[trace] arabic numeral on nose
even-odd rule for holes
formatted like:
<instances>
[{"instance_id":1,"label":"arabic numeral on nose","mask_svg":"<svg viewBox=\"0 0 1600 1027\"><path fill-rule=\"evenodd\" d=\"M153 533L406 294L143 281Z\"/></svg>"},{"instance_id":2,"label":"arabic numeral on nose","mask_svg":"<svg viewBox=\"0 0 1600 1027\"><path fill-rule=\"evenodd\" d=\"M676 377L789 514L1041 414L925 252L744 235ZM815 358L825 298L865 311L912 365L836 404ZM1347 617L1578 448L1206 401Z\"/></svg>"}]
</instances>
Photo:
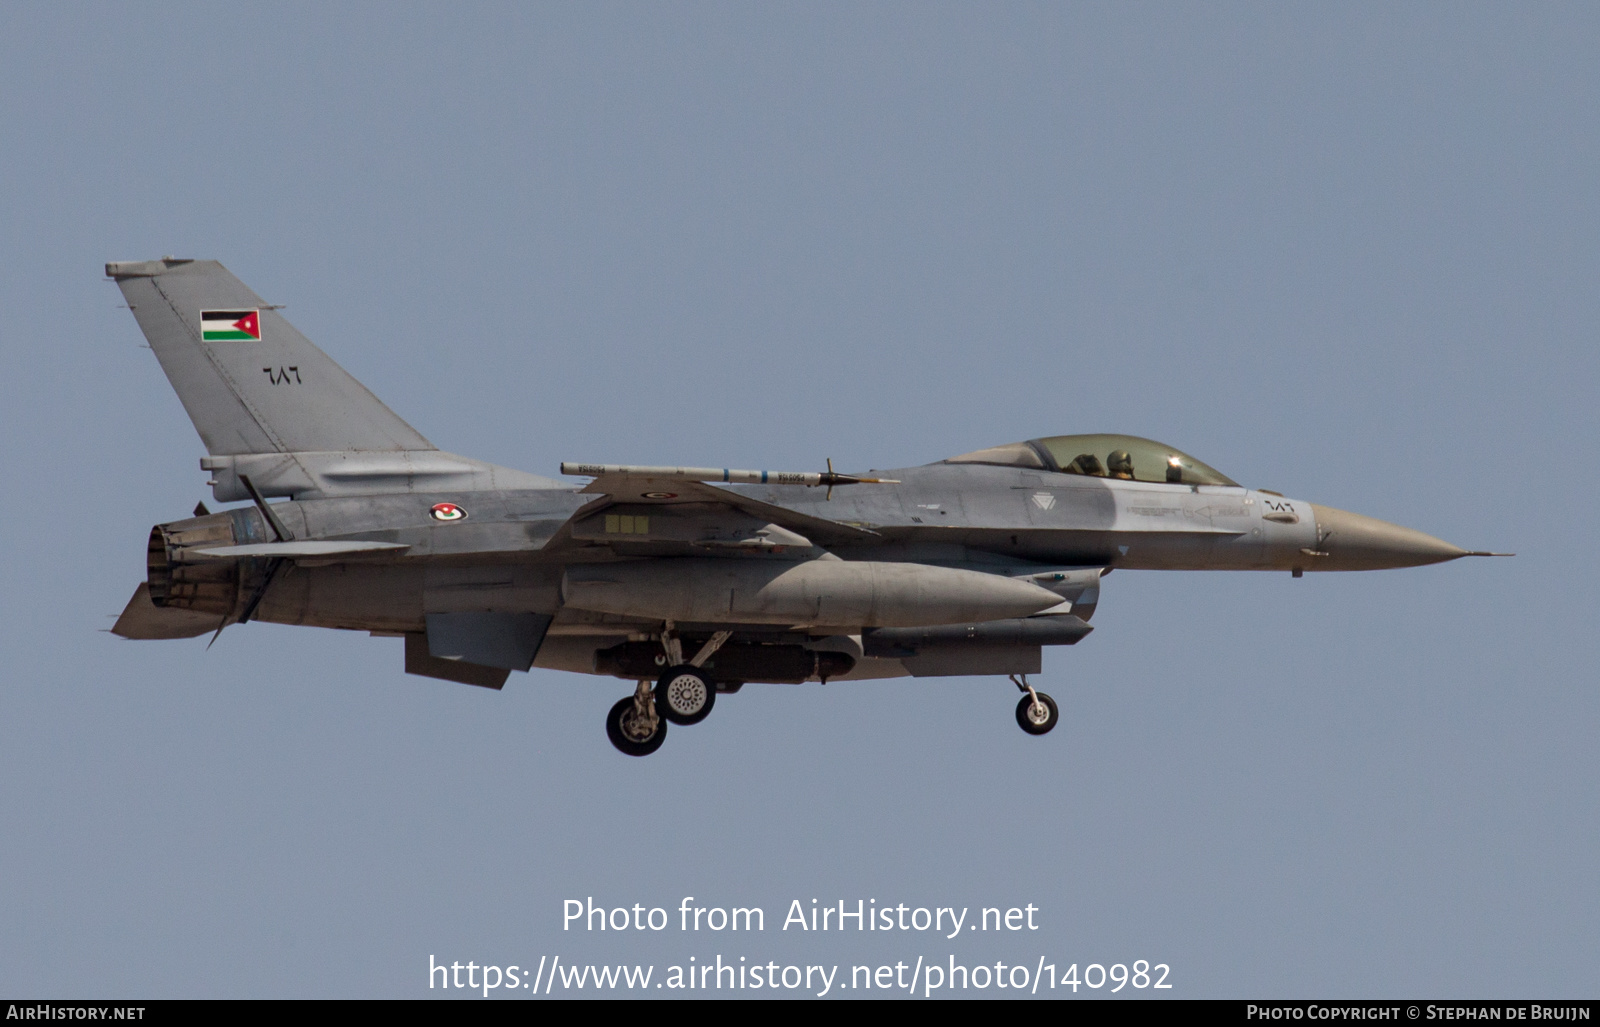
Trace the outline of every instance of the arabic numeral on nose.
<instances>
[{"instance_id":1,"label":"arabic numeral on nose","mask_svg":"<svg viewBox=\"0 0 1600 1027\"><path fill-rule=\"evenodd\" d=\"M1134 987L1141 989L1149 986L1149 972L1150 964L1144 960L1137 960L1133 965L1133 974L1131 982Z\"/></svg>"}]
</instances>

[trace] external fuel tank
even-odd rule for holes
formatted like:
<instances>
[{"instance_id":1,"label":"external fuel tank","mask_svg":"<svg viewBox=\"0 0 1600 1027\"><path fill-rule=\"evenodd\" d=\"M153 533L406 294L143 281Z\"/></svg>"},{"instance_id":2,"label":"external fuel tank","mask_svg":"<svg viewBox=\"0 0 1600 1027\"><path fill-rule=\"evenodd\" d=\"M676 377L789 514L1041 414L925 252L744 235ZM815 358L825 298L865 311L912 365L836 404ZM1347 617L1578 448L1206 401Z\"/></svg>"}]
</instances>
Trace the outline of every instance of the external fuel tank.
<instances>
[{"instance_id":1,"label":"external fuel tank","mask_svg":"<svg viewBox=\"0 0 1600 1027\"><path fill-rule=\"evenodd\" d=\"M684 558L570 566L562 583L564 602L571 607L603 613L680 622L728 622L793 626L908 627L1024 617L1061 604L1061 596L1028 581L975 571L918 564L819 559L801 562L748 559Z\"/></svg>"}]
</instances>

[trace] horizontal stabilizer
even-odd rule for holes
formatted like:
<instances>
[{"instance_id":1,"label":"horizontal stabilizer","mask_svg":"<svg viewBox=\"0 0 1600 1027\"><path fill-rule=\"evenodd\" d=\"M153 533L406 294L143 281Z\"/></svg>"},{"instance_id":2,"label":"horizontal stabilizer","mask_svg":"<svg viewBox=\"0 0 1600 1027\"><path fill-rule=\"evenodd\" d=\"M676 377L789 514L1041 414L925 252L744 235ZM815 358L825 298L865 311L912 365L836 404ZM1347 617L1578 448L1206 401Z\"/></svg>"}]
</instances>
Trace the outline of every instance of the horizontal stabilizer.
<instances>
[{"instance_id":1,"label":"horizontal stabilizer","mask_svg":"<svg viewBox=\"0 0 1600 1027\"><path fill-rule=\"evenodd\" d=\"M411 548L406 544L364 540L338 541L300 540L296 541L236 545L193 549L189 551L196 555L221 559L260 557L299 559L382 553L394 553Z\"/></svg>"},{"instance_id":2,"label":"horizontal stabilizer","mask_svg":"<svg viewBox=\"0 0 1600 1027\"><path fill-rule=\"evenodd\" d=\"M216 631L222 621L216 613L203 613L175 607L157 607L151 601L147 583L141 583L111 630L114 634L127 639L152 640L195 637Z\"/></svg>"},{"instance_id":3,"label":"horizontal stabilizer","mask_svg":"<svg viewBox=\"0 0 1600 1027\"><path fill-rule=\"evenodd\" d=\"M211 474L215 498L224 502L254 498L242 481L247 477L263 496L291 496L297 499L398 492L454 492L568 488L565 483L438 450L391 452L302 452L208 456L201 459L200 467Z\"/></svg>"}]
</instances>

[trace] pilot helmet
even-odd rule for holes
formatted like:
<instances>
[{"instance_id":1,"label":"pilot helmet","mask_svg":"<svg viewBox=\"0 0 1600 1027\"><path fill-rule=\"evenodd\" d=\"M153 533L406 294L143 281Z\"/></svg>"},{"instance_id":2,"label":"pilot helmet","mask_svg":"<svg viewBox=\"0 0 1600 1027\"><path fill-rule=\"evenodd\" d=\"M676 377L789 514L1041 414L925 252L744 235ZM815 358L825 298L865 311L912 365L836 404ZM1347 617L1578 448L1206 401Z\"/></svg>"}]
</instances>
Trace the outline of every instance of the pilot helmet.
<instances>
[{"instance_id":1,"label":"pilot helmet","mask_svg":"<svg viewBox=\"0 0 1600 1027\"><path fill-rule=\"evenodd\" d=\"M1081 453L1066 468L1067 472L1095 476L1103 476L1105 471L1098 457L1090 453Z\"/></svg>"},{"instance_id":2,"label":"pilot helmet","mask_svg":"<svg viewBox=\"0 0 1600 1027\"><path fill-rule=\"evenodd\" d=\"M1111 451L1107 459L1107 467L1112 474L1120 475L1125 474L1131 476L1133 472L1133 462L1130 454L1125 450L1120 450Z\"/></svg>"}]
</instances>

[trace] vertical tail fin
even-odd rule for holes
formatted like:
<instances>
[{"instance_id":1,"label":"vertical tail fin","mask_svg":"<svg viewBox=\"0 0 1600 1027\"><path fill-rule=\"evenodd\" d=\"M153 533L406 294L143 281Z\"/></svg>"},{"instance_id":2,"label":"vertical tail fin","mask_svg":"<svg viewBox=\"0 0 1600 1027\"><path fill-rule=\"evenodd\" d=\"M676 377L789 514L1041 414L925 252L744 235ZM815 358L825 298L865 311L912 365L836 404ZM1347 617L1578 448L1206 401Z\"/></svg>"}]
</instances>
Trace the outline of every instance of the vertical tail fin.
<instances>
[{"instance_id":1,"label":"vertical tail fin","mask_svg":"<svg viewBox=\"0 0 1600 1027\"><path fill-rule=\"evenodd\" d=\"M300 333L274 309L216 261L166 259L106 264L106 274L116 281L210 454L214 456L304 452L375 451L430 451L436 448Z\"/></svg>"}]
</instances>

